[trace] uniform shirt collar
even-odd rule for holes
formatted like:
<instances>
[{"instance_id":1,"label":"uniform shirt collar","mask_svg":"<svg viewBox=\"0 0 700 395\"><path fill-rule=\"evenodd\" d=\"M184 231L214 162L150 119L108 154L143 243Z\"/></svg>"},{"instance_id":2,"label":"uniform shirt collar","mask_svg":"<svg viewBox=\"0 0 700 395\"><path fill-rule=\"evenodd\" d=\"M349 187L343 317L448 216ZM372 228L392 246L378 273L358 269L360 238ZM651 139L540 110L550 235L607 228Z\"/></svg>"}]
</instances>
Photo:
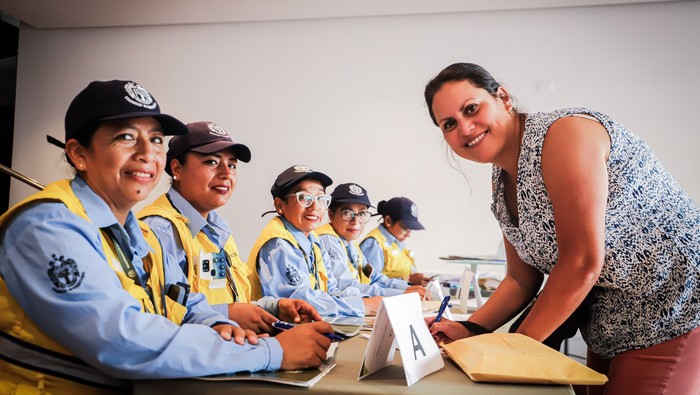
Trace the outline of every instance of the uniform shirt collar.
<instances>
[{"instance_id":1,"label":"uniform shirt collar","mask_svg":"<svg viewBox=\"0 0 700 395\"><path fill-rule=\"evenodd\" d=\"M76 175L71 183L71 186L76 196L81 202L91 223L99 228L111 228L115 234L122 234L125 232L128 239L129 248L128 251L134 251L138 257L142 257L146 255L150 248L145 240L138 222L132 211L128 213L123 227L119 223L114 214L105 201L92 190L91 188L80 176Z\"/></svg>"},{"instance_id":2,"label":"uniform shirt collar","mask_svg":"<svg viewBox=\"0 0 700 395\"><path fill-rule=\"evenodd\" d=\"M168 195L172 204L183 216L187 217L189 221L187 225L190 231L193 236L197 235L205 226L209 225L210 229L206 232L218 240L211 240L215 242L221 247L229 237L231 235L231 231L228 225L220 215L214 211L211 211L206 220L178 191L171 187L168 192Z\"/></svg>"},{"instance_id":3,"label":"uniform shirt collar","mask_svg":"<svg viewBox=\"0 0 700 395\"><path fill-rule=\"evenodd\" d=\"M381 233L386 239L389 244L390 245L394 243L396 243L400 249L403 249L404 245L404 243L399 241L396 237L391 234L383 223L379 225L379 229Z\"/></svg>"},{"instance_id":4,"label":"uniform shirt collar","mask_svg":"<svg viewBox=\"0 0 700 395\"><path fill-rule=\"evenodd\" d=\"M309 236L307 237L299 230L293 225L284 218L280 216L280 218L285 226L285 227L292 235L304 252L310 257L312 253L312 243L320 244L320 243L317 237L313 233L309 233Z\"/></svg>"},{"instance_id":5,"label":"uniform shirt collar","mask_svg":"<svg viewBox=\"0 0 700 395\"><path fill-rule=\"evenodd\" d=\"M357 250L345 239L341 237L340 238L340 239L347 251L351 260L353 263L357 262L358 256L359 255Z\"/></svg>"}]
</instances>

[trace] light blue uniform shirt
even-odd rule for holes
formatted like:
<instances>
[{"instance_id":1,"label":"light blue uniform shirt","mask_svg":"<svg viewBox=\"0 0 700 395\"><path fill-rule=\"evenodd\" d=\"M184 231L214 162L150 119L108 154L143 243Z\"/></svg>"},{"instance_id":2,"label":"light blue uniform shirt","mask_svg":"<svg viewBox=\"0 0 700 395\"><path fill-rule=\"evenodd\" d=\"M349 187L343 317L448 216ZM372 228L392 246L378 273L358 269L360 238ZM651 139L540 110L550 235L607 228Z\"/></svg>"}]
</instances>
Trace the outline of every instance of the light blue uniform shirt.
<instances>
[{"instance_id":1,"label":"light blue uniform shirt","mask_svg":"<svg viewBox=\"0 0 700 395\"><path fill-rule=\"evenodd\" d=\"M216 211L211 211L206 219L177 191L171 187L167 193L170 201L178 212L189 219L188 227L194 238L201 231L221 250L231 234L231 229L223 218ZM143 219L160 239L163 249L171 258L172 262L176 262L187 277L187 258L179 237L177 237L177 231L169 220L159 216L150 216ZM278 317L278 303L279 299L271 297L264 297L257 301L250 301L272 314ZM214 310L235 321L235 317L228 317L228 304L210 305Z\"/></svg>"},{"instance_id":2,"label":"light blue uniform shirt","mask_svg":"<svg viewBox=\"0 0 700 395\"><path fill-rule=\"evenodd\" d=\"M141 312L141 303L124 290L116 274L106 261L100 237L100 228L111 228L124 252L142 278L146 278L142 260L149 249L134 215L130 212L123 227L118 223L109 206L78 176L71 183L73 190L84 206L92 224L74 214L64 204L51 202L36 204L26 209L10 222L0 244L0 271L11 294L32 320L47 334L82 360L112 376L132 379L188 377L239 371L276 370L281 366L282 348L275 338L261 338L258 345L240 345L224 340L209 326L219 322L231 322L210 308L202 294L191 293L187 303L188 311L181 327L160 315ZM62 293L56 292L47 272L53 255L74 260L83 279L76 287ZM181 270L165 257L165 284L186 280Z\"/></svg>"},{"instance_id":3,"label":"light blue uniform shirt","mask_svg":"<svg viewBox=\"0 0 700 395\"><path fill-rule=\"evenodd\" d=\"M400 279L391 279L373 268L370 277L370 284L363 284L357 280L348 266L348 258L356 268L360 253L362 254L363 262L367 262L362 252L354 248L343 238L328 234L319 235L320 242L325 254L324 256L328 256L328 260L324 260L327 269L332 271L338 283L338 288L343 289L350 287L357 288L363 296L392 296L402 294L408 287L407 282Z\"/></svg>"},{"instance_id":4,"label":"light blue uniform shirt","mask_svg":"<svg viewBox=\"0 0 700 395\"><path fill-rule=\"evenodd\" d=\"M385 265L384 254L382 247L377 240L372 237L361 242L360 247L364 255L367 257L368 261L374 269L381 273ZM386 228L383 223L378 226L378 228L381 233L386 239L389 245L396 243L401 251L405 248L405 243L397 240ZM414 269L412 266L412 272Z\"/></svg>"},{"instance_id":5,"label":"light blue uniform shirt","mask_svg":"<svg viewBox=\"0 0 700 395\"><path fill-rule=\"evenodd\" d=\"M290 232L301 248L301 250L291 245L288 241L281 238L274 238L266 242L261 248L258 258L259 267L258 271L262 288L262 294L278 297L285 297L305 300L315 307L321 316L364 316L364 304L358 290L353 288L341 290L337 287L337 281L329 269L328 274L328 293L319 288L315 289L311 288L310 277L311 273L315 271L312 243L319 243L317 238L311 234L307 237L284 218L280 217L287 230ZM325 255L321 259L328 259Z\"/></svg>"}]
</instances>

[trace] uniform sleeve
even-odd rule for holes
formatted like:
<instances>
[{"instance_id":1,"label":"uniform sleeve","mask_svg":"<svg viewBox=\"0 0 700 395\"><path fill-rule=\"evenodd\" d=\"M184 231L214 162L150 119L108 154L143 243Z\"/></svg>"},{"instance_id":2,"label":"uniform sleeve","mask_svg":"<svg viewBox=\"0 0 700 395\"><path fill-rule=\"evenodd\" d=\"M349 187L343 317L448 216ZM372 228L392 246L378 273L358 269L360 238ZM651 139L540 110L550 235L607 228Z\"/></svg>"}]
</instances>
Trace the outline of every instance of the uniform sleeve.
<instances>
[{"instance_id":1,"label":"uniform sleeve","mask_svg":"<svg viewBox=\"0 0 700 395\"><path fill-rule=\"evenodd\" d=\"M321 290L315 290L311 288L309 273L302 251L294 247L284 239L274 238L263 245L259 254L259 274L263 295L279 298L294 298L308 301L322 316L334 316L338 315L355 316L364 316L364 305L359 295L340 297L335 297Z\"/></svg>"},{"instance_id":2,"label":"uniform sleeve","mask_svg":"<svg viewBox=\"0 0 700 395\"><path fill-rule=\"evenodd\" d=\"M347 262L347 252L344 246L327 237L321 236L320 238L324 253L324 262L331 262L325 266L331 269L339 288L343 290L350 289L356 289L363 297L380 296L395 296L403 293L406 287L402 289L395 289L389 286L392 283L390 279L375 270L372 273L370 284L363 284L356 280ZM367 262L365 258L362 262ZM407 282L399 280L405 284Z\"/></svg>"},{"instance_id":3,"label":"uniform sleeve","mask_svg":"<svg viewBox=\"0 0 700 395\"><path fill-rule=\"evenodd\" d=\"M278 303L280 298L277 298L269 296L263 296L262 298L256 301L251 301L251 303L256 305L276 317L279 317Z\"/></svg>"},{"instance_id":4,"label":"uniform sleeve","mask_svg":"<svg viewBox=\"0 0 700 395\"><path fill-rule=\"evenodd\" d=\"M327 269L326 271L327 277L327 283L328 293L332 296L336 298L340 298L353 297L357 296L362 297L360 290L356 287L347 287L341 290L338 286L338 281L334 275L332 271ZM329 259L325 251L321 249L322 257L323 262L325 267L329 266L324 263Z\"/></svg>"},{"instance_id":5,"label":"uniform sleeve","mask_svg":"<svg viewBox=\"0 0 700 395\"><path fill-rule=\"evenodd\" d=\"M367 291L373 296L393 296L401 294L408 288L407 282L399 279L391 279L383 274L373 271L369 285L363 283L363 286L368 287ZM398 284L394 284L394 282L404 283L404 285Z\"/></svg>"},{"instance_id":6,"label":"uniform sleeve","mask_svg":"<svg viewBox=\"0 0 700 395\"><path fill-rule=\"evenodd\" d=\"M331 236L321 235L319 238L324 255L323 257L326 268L329 273L330 271L337 282L337 287L342 290L343 290L349 287L354 287L359 289L361 284L354 278L353 274L349 268L347 263L348 259L346 249Z\"/></svg>"},{"instance_id":7,"label":"uniform sleeve","mask_svg":"<svg viewBox=\"0 0 700 395\"><path fill-rule=\"evenodd\" d=\"M367 238L359 245L368 262L372 265L373 269L379 273L382 273L385 265L384 258L384 254L382 249L377 240L373 238Z\"/></svg>"},{"instance_id":8,"label":"uniform sleeve","mask_svg":"<svg viewBox=\"0 0 700 395\"><path fill-rule=\"evenodd\" d=\"M212 329L206 325L191 324L177 325L161 316L142 312L138 301L123 289L116 275L110 267L101 246L99 230L89 223L70 212L61 204L45 203L30 208L14 219L7 229L0 246L0 272L6 283L10 293L33 321L56 341L89 364L115 377L135 379L189 377L247 370L254 371L279 369L283 351L275 338L262 338L257 346L247 344L240 346L224 340ZM51 264L61 261L72 266L74 275L62 282L51 279ZM204 322L215 317L200 316L200 309L205 310L196 295L192 298L188 322ZM166 277L173 271L167 269Z\"/></svg>"}]
</instances>

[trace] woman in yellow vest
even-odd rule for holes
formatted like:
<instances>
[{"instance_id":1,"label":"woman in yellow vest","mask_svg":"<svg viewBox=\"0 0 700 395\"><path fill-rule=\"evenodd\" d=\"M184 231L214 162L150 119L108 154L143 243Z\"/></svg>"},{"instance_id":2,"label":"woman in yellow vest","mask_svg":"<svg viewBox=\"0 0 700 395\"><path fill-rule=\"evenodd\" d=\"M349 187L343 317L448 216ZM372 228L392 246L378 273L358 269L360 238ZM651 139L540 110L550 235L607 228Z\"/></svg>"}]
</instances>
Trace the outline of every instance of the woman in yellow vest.
<instances>
[{"instance_id":1,"label":"woman in yellow vest","mask_svg":"<svg viewBox=\"0 0 700 395\"><path fill-rule=\"evenodd\" d=\"M76 169L76 177L48 185L44 190L22 201L0 217L0 393L84 394L129 392L130 379L189 377L229 372L301 368L320 365L330 341L320 333L332 330L327 323L310 324L272 338L258 338L252 331L245 331L210 308L202 294L188 293L188 285L182 271L165 260L158 241L146 225L138 222L131 210L134 205L146 198L159 180L165 158L163 143L166 134L185 134L188 128L175 118L161 113L158 104L148 91L134 81L93 81L74 98L67 111L65 121L65 144L53 139L65 152L68 163ZM313 355L290 352L292 347L311 347Z\"/></svg>"},{"instance_id":2,"label":"woman in yellow vest","mask_svg":"<svg viewBox=\"0 0 700 395\"><path fill-rule=\"evenodd\" d=\"M413 230L420 230L425 229L418 219L418 208L410 199L403 197L395 197L387 201L380 201L377 207L378 214L382 216L383 222L376 228L368 233L360 244L361 249L374 269L384 273L387 277L405 279L410 285L426 285L429 279L416 271L413 251L406 247L405 242Z\"/></svg>"},{"instance_id":3,"label":"woman in yellow vest","mask_svg":"<svg viewBox=\"0 0 700 395\"><path fill-rule=\"evenodd\" d=\"M143 210L138 215L160 239L166 253L173 257L187 277L193 291L204 294L212 308L238 323L242 327L258 333L273 333L272 323L279 319L291 322L322 320L314 308L306 302L298 299L265 297L259 300L252 300L247 267L242 261L228 225L216 211L227 203L236 187L238 162L250 162L251 152L246 145L234 142L228 132L218 124L211 122L194 122L187 125L189 134L173 137L169 143L165 171L172 176L172 186L169 191Z\"/></svg>"},{"instance_id":4,"label":"woman in yellow vest","mask_svg":"<svg viewBox=\"0 0 700 395\"><path fill-rule=\"evenodd\" d=\"M329 216L329 223L320 227L316 232L319 236L322 248L328 259L325 263L327 268L337 280L339 289L351 287L357 288L365 296L392 296L410 292L417 292L423 298L426 293L426 288L420 285L410 286L403 279L389 278L379 271L374 269L355 242L359 238L371 216L370 210L371 204L366 189L355 183L339 184L331 194L332 202L328 210Z\"/></svg>"},{"instance_id":5,"label":"woman in yellow vest","mask_svg":"<svg viewBox=\"0 0 700 395\"><path fill-rule=\"evenodd\" d=\"M252 249L248 259L253 297L264 295L278 297L291 297L305 300L314 306L322 316L361 316L375 312L381 300L380 297L363 298L357 289L353 288L342 290L338 289L336 280L326 268L318 237L314 231L320 226L323 216L331 201L331 197L325 193L325 188L333 183L331 178L304 165L296 165L287 169L277 177L271 188L275 210L278 216L272 219L264 229Z\"/></svg>"}]
</instances>

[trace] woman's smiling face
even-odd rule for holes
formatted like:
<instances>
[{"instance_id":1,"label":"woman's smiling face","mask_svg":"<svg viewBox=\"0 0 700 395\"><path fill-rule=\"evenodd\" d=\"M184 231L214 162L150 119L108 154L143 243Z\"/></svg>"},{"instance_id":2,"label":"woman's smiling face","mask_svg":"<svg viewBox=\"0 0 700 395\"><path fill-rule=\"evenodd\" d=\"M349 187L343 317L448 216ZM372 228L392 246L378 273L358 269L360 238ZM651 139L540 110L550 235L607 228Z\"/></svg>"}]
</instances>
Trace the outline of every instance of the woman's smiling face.
<instances>
[{"instance_id":1,"label":"woman's smiling face","mask_svg":"<svg viewBox=\"0 0 700 395\"><path fill-rule=\"evenodd\" d=\"M237 184L237 161L231 150L227 149L205 155L190 150L185 157L183 164L176 159L171 162L172 173L177 179L174 183L175 188L205 219L210 212L223 206L228 202Z\"/></svg>"},{"instance_id":2,"label":"woman's smiling face","mask_svg":"<svg viewBox=\"0 0 700 395\"><path fill-rule=\"evenodd\" d=\"M493 163L506 143L505 132L510 124L510 111L512 107L508 94L505 90L499 87L499 96L495 97L482 88L475 87L471 82L465 80L445 83L435 94L432 105L433 113L447 143L459 157L479 163Z\"/></svg>"},{"instance_id":3,"label":"woman's smiling face","mask_svg":"<svg viewBox=\"0 0 700 395\"><path fill-rule=\"evenodd\" d=\"M305 192L315 197L321 195L325 195L325 189L319 181L312 179L305 179L300 182L290 190L286 197L280 197L279 208L281 209L283 217L304 234L307 236L312 231L319 227L321 222L323 213L327 207L320 207L316 198L309 207L303 207L298 201L294 194L298 192Z\"/></svg>"},{"instance_id":4,"label":"woman's smiling face","mask_svg":"<svg viewBox=\"0 0 700 395\"><path fill-rule=\"evenodd\" d=\"M71 156L71 160L76 164L80 174L88 184L110 207L116 213L125 214L137 203L147 198L152 189L157 185L164 168L165 157L164 136L160 123L152 117L142 117L101 123L92 137L89 147L80 146L75 140L71 140L71 146L79 145L73 150L78 156Z\"/></svg>"},{"instance_id":5,"label":"woman's smiling face","mask_svg":"<svg viewBox=\"0 0 700 395\"><path fill-rule=\"evenodd\" d=\"M348 241L356 240L364 230L366 223L362 223L357 215L358 213L367 212L368 208L366 205L358 203L345 203L341 204L331 212L329 211L330 224L339 236ZM355 214L350 221L343 219L343 211L351 212Z\"/></svg>"}]
</instances>

